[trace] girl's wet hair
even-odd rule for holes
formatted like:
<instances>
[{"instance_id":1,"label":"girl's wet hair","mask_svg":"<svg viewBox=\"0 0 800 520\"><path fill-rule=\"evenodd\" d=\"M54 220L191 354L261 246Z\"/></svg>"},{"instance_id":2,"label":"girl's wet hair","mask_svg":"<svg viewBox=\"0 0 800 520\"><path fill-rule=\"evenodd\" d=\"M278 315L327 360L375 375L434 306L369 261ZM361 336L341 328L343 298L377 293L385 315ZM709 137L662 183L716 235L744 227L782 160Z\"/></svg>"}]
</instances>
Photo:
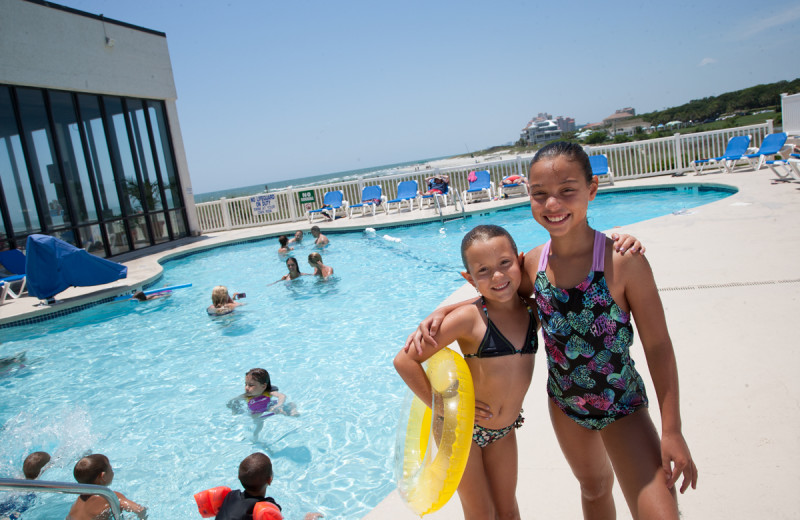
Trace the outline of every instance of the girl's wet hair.
<instances>
[{"instance_id":1,"label":"girl's wet hair","mask_svg":"<svg viewBox=\"0 0 800 520\"><path fill-rule=\"evenodd\" d=\"M588 156L582 147L577 144L564 141L557 141L549 144L540 149L531 161L529 171L538 162L542 160L553 160L560 156L579 164L585 174L587 183L591 182L593 174L591 164Z\"/></svg>"},{"instance_id":2,"label":"girl's wet hair","mask_svg":"<svg viewBox=\"0 0 800 520\"><path fill-rule=\"evenodd\" d=\"M461 247L461 255L463 264L465 269L469 270L466 258L466 252L473 243L477 241L487 241L492 238L499 237L506 237L511 245L516 256L518 253L517 246L509 232L500 226L494 225L478 225L467 233L462 240Z\"/></svg>"},{"instance_id":3,"label":"girl's wet hair","mask_svg":"<svg viewBox=\"0 0 800 520\"><path fill-rule=\"evenodd\" d=\"M288 243L288 237L285 235L280 235L278 238L280 246L282 247L286 247Z\"/></svg>"},{"instance_id":4,"label":"girl's wet hair","mask_svg":"<svg viewBox=\"0 0 800 520\"><path fill-rule=\"evenodd\" d=\"M321 255L317 252L313 252L308 255L308 261L309 263L313 263L315 264L322 261Z\"/></svg>"},{"instance_id":5,"label":"girl's wet hair","mask_svg":"<svg viewBox=\"0 0 800 520\"><path fill-rule=\"evenodd\" d=\"M253 378L253 379L261 384L266 384L266 390L270 391L271 387L271 383L269 373L265 369L261 368L253 368L248 371L245 375Z\"/></svg>"},{"instance_id":6,"label":"girl's wet hair","mask_svg":"<svg viewBox=\"0 0 800 520\"><path fill-rule=\"evenodd\" d=\"M212 291L212 304L216 307L218 307L228 303L228 291L227 287L219 285L215 287Z\"/></svg>"},{"instance_id":7,"label":"girl's wet hair","mask_svg":"<svg viewBox=\"0 0 800 520\"><path fill-rule=\"evenodd\" d=\"M296 258L292 257L288 257L286 260L286 262L287 268L288 268L290 261L294 263L295 268L299 270L299 265Z\"/></svg>"}]
</instances>

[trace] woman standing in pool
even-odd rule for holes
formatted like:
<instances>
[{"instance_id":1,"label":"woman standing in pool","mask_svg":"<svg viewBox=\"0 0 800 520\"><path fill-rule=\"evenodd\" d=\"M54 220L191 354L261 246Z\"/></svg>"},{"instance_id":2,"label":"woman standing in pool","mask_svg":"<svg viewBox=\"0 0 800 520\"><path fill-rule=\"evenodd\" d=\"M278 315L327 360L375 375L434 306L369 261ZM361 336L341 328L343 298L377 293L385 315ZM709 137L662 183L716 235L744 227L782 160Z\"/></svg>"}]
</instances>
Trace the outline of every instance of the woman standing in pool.
<instances>
[{"instance_id":1,"label":"woman standing in pool","mask_svg":"<svg viewBox=\"0 0 800 520\"><path fill-rule=\"evenodd\" d=\"M308 255L308 262L314 269L314 275L319 276L322 280L326 280L333 275L333 268L324 264L323 264L321 255L317 252L313 252Z\"/></svg>"},{"instance_id":2,"label":"woman standing in pool","mask_svg":"<svg viewBox=\"0 0 800 520\"><path fill-rule=\"evenodd\" d=\"M272 285L281 281L291 280L295 280L301 276L310 276L310 273L304 273L300 272L297 260L293 257L286 258L286 264L288 271L288 273L280 278L280 279L268 285Z\"/></svg>"},{"instance_id":3,"label":"woman standing in pool","mask_svg":"<svg viewBox=\"0 0 800 520\"><path fill-rule=\"evenodd\" d=\"M681 431L677 366L663 311L650 266L643 256L615 254L613 244L602 234L590 228L586 216L589 202L595 198L598 185L585 152L577 145L558 141L541 149L531 163L529 178L531 209L534 219L548 231L552 240L532 250L523 260L527 277L521 285L521 294L535 293L548 359L548 387L551 421L562 450L580 484L583 511L585 519L616 517L612 489L615 473L634 518L679 518L674 485L683 474L680 492L697 485L697 469ZM660 439L648 412L645 388L628 352L633 340L632 315L635 319L658 398L662 421L662 434Z\"/></svg>"}]
</instances>

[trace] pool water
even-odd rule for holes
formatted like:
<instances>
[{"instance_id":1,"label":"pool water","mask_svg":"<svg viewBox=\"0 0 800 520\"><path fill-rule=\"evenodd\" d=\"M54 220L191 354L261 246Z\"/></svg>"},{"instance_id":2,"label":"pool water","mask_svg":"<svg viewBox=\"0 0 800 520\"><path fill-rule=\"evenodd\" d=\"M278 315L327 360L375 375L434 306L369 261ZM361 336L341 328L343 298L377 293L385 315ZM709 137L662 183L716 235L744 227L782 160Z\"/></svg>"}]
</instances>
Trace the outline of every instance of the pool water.
<instances>
[{"instance_id":1,"label":"pool water","mask_svg":"<svg viewBox=\"0 0 800 520\"><path fill-rule=\"evenodd\" d=\"M117 475L111 487L149 508L151 518L199 518L192 494L220 484L238 489L237 471L240 460L254 451L264 451L272 458L275 478L267 493L277 499L288 518L299 518L303 512L321 511L327 519L362 517L393 489L393 442L405 386L392 367L392 359L419 320L462 284L459 245L464 233L479 223L504 224L525 251L547 240L525 206L456 221L343 234L330 234L331 245L321 253L326 264L335 267L334 279L323 283L311 277L269 285L287 272L275 238L219 248L168 262L158 286L192 283L192 287L176 290L171 297L142 303L110 303L46 322L1 330L0 358L25 354L24 365L0 371L0 476L17 477L26 453L42 449L55 455L52 467L45 471L44 479L71 481L74 462L89 451L108 455ZM599 230L687 210L731 195L731 191L685 188L600 194L590 208L590 223ZM299 417L277 415L268 419L259 439L252 439L253 423L248 417L231 413L225 402L243 392L244 372L253 367L267 368L279 390L298 406ZM227 316L212 318L205 314L213 285L224 284L233 292L247 292L246 304ZM75 496L42 494L25 518L63 518ZM306 260L313 247L309 236L294 252L302 272L312 272Z\"/></svg>"}]
</instances>

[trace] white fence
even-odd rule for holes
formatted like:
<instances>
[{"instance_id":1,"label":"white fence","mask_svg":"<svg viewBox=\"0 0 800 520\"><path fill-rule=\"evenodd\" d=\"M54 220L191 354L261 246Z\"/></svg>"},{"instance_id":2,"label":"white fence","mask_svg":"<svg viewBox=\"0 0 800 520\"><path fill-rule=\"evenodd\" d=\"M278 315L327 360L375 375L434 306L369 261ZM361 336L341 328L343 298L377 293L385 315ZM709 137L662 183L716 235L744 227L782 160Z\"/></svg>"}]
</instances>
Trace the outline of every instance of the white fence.
<instances>
[{"instance_id":1,"label":"white fence","mask_svg":"<svg viewBox=\"0 0 800 520\"><path fill-rule=\"evenodd\" d=\"M300 202L300 192L313 191L316 202L314 206L319 208L326 192L340 189L344 194L344 199L352 203L360 202L362 189L369 185L380 185L383 193L391 200L396 197L398 182L415 179L422 190L426 179L436 173L450 175L450 189L460 192L468 188L467 176L473 170L489 170L495 186L499 186L502 178L509 175L526 175L531 155L506 160L465 165L452 168L406 172L388 176L284 190L271 193L275 195L274 211L259 215L251 209L250 197L220 200L196 205L199 222L203 232L208 232L237 229L306 219L306 206ZM615 180L632 179L686 172L691 169L691 160L721 156L730 138L741 135L751 135L751 147L758 147L765 136L773 131L772 119L762 124L689 134L676 134L669 137L624 143L586 147L588 155L606 154Z\"/></svg>"}]
</instances>

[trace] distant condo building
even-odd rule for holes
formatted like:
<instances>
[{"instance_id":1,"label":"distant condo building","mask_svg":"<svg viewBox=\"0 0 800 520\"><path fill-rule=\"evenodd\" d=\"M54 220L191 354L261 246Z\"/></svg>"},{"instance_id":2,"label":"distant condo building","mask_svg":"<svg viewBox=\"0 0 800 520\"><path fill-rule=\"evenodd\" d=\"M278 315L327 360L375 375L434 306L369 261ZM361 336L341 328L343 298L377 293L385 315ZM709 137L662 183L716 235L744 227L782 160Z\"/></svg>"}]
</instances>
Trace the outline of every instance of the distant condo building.
<instances>
[{"instance_id":1,"label":"distant condo building","mask_svg":"<svg viewBox=\"0 0 800 520\"><path fill-rule=\"evenodd\" d=\"M573 118L567 118L560 116L554 119L552 115L547 113L539 113L536 117L532 119L522 131L520 137L522 141L531 144L541 144L560 139L563 132L575 131L575 122Z\"/></svg>"}]
</instances>

